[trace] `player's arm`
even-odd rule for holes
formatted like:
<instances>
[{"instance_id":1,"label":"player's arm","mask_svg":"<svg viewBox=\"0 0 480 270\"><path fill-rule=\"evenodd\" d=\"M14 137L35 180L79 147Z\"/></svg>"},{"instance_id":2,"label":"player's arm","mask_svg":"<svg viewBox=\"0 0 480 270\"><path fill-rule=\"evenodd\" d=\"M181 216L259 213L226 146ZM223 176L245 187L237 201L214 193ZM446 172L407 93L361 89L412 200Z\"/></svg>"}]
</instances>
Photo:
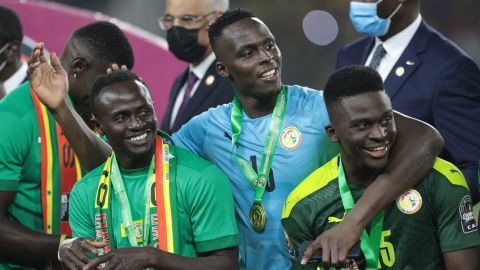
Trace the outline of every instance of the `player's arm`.
<instances>
[{"instance_id":1,"label":"player's arm","mask_svg":"<svg viewBox=\"0 0 480 270\"><path fill-rule=\"evenodd\" d=\"M166 252L152 247L144 247L142 248L127 248L115 250L105 255L100 256L90 261L83 269L97 269L97 266L103 263L108 263L109 269L142 269L149 267L156 269L174 270L189 269L223 269L227 270L234 269L238 269L238 247L232 247L205 253L201 253L199 257L195 258L185 257Z\"/></svg>"},{"instance_id":2,"label":"player's arm","mask_svg":"<svg viewBox=\"0 0 480 270\"><path fill-rule=\"evenodd\" d=\"M63 69L55 53L52 53L50 58L51 66L47 62L43 54L43 44L38 44L35 48L31 58L29 59L27 72L30 80L31 86L41 101L45 105L62 128L64 134L72 146L75 153L86 170L91 170L103 163L111 153L111 147L94 134L72 107L67 100L68 90L68 81L66 73Z\"/></svg>"},{"instance_id":3,"label":"player's arm","mask_svg":"<svg viewBox=\"0 0 480 270\"><path fill-rule=\"evenodd\" d=\"M475 247L477 248L473 248L457 251L444 253L443 257L445 263L446 269L451 270L473 270L480 269L480 247Z\"/></svg>"},{"instance_id":4,"label":"player's arm","mask_svg":"<svg viewBox=\"0 0 480 270\"><path fill-rule=\"evenodd\" d=\"M403 192L417 185L432 167L436 156L441 152L444 142L438 131L428 124L396 112L394 116L398 132L395 144L390 155L388 165L384 170L366 190L363 195L341 223L319 236L305 252L304 260L308 261L314 251L321 247L323 248L323 260L334 265L343 265L347 262L346 256L351 247L358 241L363 230L378 212L385 207Z\"/></svg>"},{"instance_id":5,"label":"player's arm","mask_svg":"<svg viewBox=\"0 0 480 270\"><path fill-rule=\"evenodd\" d=\"M377 213L395 199L402 193L417 185L431 169L434 163L436 158L443 148L444 143L442 137L436 129L425 123L397 112L394 115L395 122L398 132L387 166L383 171L367 189L363 195L356 204L355 208L348 214L346 220L351 220L365 228Z\"/></svg>"},{"instance_id":6,"label":"player's arm","mask_svg":"<svg viewBox=\"0 0 480 270\"><path fill-rule=\"evenodd\" d=\"M7 212L15 197L17 191L0 191L0 252L2 257L6 259L6 261L21 265L38 264L48 260L57 261L57 252L60 240L60 236L50 235L35 232L25 227L21 224L9 218Z\"/></svg>"}]
</instances>

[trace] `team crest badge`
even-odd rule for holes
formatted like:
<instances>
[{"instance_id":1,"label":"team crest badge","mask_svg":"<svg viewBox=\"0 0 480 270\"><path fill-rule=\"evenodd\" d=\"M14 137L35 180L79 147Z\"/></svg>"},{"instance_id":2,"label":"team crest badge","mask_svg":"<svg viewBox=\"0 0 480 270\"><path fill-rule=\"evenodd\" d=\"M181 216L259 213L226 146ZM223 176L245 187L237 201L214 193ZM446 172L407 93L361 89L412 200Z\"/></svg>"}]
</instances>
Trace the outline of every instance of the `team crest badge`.
<instances>
[{"instance_id":1,"label":"team crest badge","mask_svg":"<svg viewBox=\"0 0 480 270\"><path fill-rule=\"evenodd\" d=\"M473 211L473 206L471 198L468 194L462 198L462 199L459 206L459 212L461 219L462 231L463 229L464 234L470 233L476 231L477 231L477 226L474 218Z\"/></svg>"},{"instance_id":2,"label":"team crest badge","mask_svg":"<svg viewBox=\"0 0 480 270\"><path fill-rule=\"evenodd\" d=\"M422 204L422 198L419 192L413 189L410 189L410 190L404 193L399 197L397 198L396 203L398 208L402 213L407 214L413 214L415 213L421 208Z\"/></svg>"},{"instance_id":3,"label":"team crest badge","mask_svg":"<svg viewBox=\"0 0 480 270\"><path fill-rule=\"evenodd\" d=\"M297 149L300 145L302 141L302 135L299 129L295 127L291 126L287 126L282 132L280 136L280 143L283 149L291 151Z\"/></svg>"},{"instance_id":4,"label":"team crest badge","mask_svg":"<svg viewBox=\"0 0 480 270\"><path fill-rule=\"evenodd\" d=\"M142 242L143 238L143 224L139 222L134 222L134 230L137 241L138 242Z\"/></svg>"}]
</instances>

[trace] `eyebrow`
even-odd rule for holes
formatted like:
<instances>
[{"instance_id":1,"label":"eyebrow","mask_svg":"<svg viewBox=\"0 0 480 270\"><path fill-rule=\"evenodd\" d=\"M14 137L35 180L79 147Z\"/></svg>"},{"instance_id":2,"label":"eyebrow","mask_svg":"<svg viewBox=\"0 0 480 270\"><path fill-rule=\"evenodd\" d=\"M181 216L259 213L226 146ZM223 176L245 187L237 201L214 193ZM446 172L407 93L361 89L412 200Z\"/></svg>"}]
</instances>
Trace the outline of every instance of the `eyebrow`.
<instances>
[{"instance_id":1,"label":"eyebrow","mask_svg":"<svg viewBox=\"0 0 480 270\"><path fill-rule=\"evenodd\" d=\"M350 121L350 123L354 123L366 121L370 121L370 118L367 118L363 117L361 118L355 118ZM389 109L391 110L386 111L382 114L382 118L384 118L384 117L392 115L393 117L393 109Z\"/></svg>"},{"instance_id":2,"label":"eyebrow","mask_svg":"<svg viewBox=\"0 0 480 270\"><path fill-rule=\"evenodd\" d=\"M243 49L248 48L257 47L258 44L264 44L269 41L275 41L275 39L274 38L269 36L270 37L268 37L261 41L256 43L253 43L245 44L239 47L238 50L239 51Z\"/></svg>"}]
</instances>

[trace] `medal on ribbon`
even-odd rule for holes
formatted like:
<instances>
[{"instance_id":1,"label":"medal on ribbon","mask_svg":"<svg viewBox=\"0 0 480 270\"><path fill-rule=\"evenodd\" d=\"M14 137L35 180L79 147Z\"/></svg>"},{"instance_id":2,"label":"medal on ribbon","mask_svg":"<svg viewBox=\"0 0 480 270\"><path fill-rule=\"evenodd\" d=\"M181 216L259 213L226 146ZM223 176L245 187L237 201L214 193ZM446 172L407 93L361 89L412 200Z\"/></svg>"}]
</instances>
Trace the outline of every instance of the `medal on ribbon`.
<instances>
[{"instance_id":1,"label":"medal on ribbon","mask_svg":"<svg viewBox=\"0 0 480 270\"><path fill-rule=\"evenodd\" d=\"M264 231L267 220L266 211L262 205L262 201L266 186L269 180L269 174L273 160L274 155L286 109L287 97L287 90L285 86L282 86L275 105L270 122L262 157L260 168L260 172L257 174L248 161L236 154L236 144L241 134L242 120L242 105L237 97L234 97L231 117L232 137L232 153L234 157L239 164L250 185L255 189L255 195L253 205L250 210L250 223L253 229L260 233Z\"/></svg>"}]
</instances>

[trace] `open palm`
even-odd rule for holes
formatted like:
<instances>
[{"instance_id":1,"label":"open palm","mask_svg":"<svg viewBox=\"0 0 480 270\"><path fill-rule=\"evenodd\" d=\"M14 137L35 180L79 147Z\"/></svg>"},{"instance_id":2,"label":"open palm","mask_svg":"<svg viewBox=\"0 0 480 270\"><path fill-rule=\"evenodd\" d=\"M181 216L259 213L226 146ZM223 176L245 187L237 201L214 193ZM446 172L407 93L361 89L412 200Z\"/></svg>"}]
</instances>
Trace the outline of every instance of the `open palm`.
<instances>
[{"instance_id":1,"label":"open palm","mask_svg":"<svg viewBox=\"0 0 480 270\"><path fill-rule=\"evenodd\" d=\"M43 43L39 43L35 48L33 53L28 62L28 68L27 72L30 80L31 87L35 92L42 103L46 105L50 109L55 109L66 99L68 92L68 82L67 75L60 62L56 54L52 53L50 57L50 65L47 61L43 53Z\"/></svg>"}]
</instances>

